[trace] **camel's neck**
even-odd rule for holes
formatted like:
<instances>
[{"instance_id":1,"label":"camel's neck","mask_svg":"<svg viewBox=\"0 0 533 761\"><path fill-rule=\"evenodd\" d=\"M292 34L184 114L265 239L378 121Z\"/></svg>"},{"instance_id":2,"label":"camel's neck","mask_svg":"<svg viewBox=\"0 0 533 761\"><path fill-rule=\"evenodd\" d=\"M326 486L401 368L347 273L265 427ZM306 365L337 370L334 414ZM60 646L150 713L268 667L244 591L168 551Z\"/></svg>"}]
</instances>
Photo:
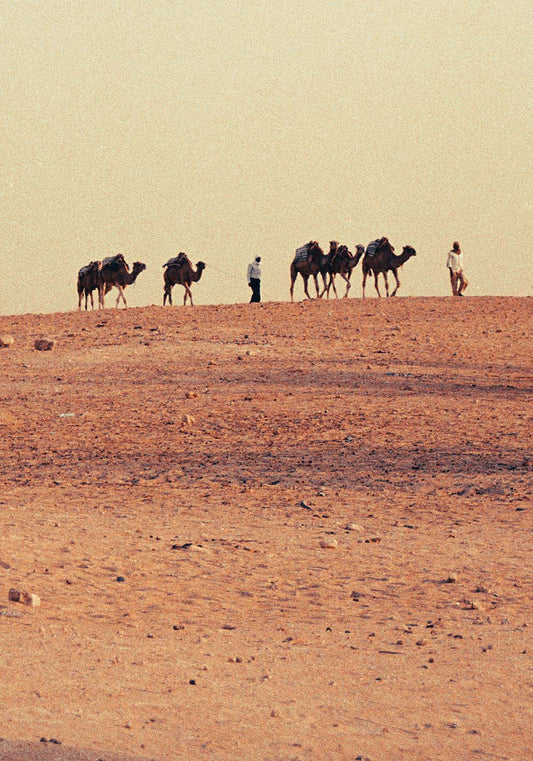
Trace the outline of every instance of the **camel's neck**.
<instances>
[{"instance_id":1,"label":"camel's neck","mask_svg":"<svg viewBox=\"0 0 533 761\"><path fill-rule=\"evenodd\" d=\"M410 251L403 251L401 255L395 256L397 255L392 254L392 260L399 266L400 266L408 260L412 256L412 252Z\"/></svg>"}]
</instances>

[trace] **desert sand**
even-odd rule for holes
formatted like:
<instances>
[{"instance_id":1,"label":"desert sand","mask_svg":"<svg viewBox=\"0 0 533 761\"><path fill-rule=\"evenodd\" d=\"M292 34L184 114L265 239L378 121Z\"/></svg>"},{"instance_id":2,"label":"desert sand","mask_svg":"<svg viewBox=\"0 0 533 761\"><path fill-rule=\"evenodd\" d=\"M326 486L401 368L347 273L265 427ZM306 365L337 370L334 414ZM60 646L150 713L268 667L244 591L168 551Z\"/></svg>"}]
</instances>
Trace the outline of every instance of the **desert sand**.
<instances>
[{"instance_id":1,"label":"desert sand","mask_svg":"<svg viewBox=\"0 0 533 761\"><path fill-rule=\"evenodd\" d=\"M532 676L531 467L529 435L531 300L525 298L355 299L197 307L161 307L0 317L0 334L12 335L15 343L0 350L0 529L0 758L94 761L195 759L285 761L369 759L373 761L529 761L533 756ZM11 587L38 596L41 605L29 606L8 600ZM36 351L33 343L41 337L55 340L53 351Z\"/></svg>"}]
</instances>

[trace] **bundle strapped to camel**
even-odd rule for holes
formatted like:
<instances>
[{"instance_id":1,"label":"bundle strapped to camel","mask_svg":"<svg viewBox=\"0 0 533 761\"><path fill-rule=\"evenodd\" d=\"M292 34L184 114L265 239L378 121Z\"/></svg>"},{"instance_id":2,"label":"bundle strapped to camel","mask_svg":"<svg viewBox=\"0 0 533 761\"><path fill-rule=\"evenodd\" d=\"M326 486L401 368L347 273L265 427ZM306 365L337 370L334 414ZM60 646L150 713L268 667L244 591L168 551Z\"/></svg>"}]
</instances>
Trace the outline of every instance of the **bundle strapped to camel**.
<instances>
[{"instance_id":1,"label":"bundle strapped to camel","mask_svg":"<svg viewBox=\"0 0 533 761\"><path fill-rule=\"evenodd\" d=\"M380 238L375 240L368 244L368 245L366 249L366 258L370 258L374 256L379 245L383 239L384 238Z\"/></svg>"},{"instance_id":2,"label":"bundle strapped to camel","mask_svg":"<svg viewBox=\"0 0 533 761\"><path fill-rule=\"evenodd\" d=\"M310 247L310 243L308 243L303 246L296 249L295 253L294 262L299 262L307 260Z\"/></svg>"},{"instance_id":3,"label":"bundle strapped to camel","mask_svg":"<svg viewBox=\"0 0 533 761\"><path fill-rule=\"evenodd\" d=\"M178 256L170 258L162 267L168 267L173 266L180 267L184 264L187 259L187 255L183 252L179 252Z\"/></svg>"},{"instance_id":4,"label":"bundle strapped to camel","mask_svg":"<svg viewBox=\"0 0 533 761\"><path fill-rule=\"evenodd\" d=\"M89 264L84 266L79 270L78 277L81 278L85 277L88 274L95 269L99 269L99 267L100 263L96 261L97 262L90 262Z\"/></svg>"},{"instance_id":5,"label":"bundle strapped to camel","mask_svg":"<svg viewBox=\"0 0 533 761\"><path fill-rule=\"evenodd\" d=\"M123 266L129 271L129 268L124 259L124 255L119 253L113 256L103 258L101 266L103 267L105 266L114 271L116 271Z\"/></svg>"}]
</instances>

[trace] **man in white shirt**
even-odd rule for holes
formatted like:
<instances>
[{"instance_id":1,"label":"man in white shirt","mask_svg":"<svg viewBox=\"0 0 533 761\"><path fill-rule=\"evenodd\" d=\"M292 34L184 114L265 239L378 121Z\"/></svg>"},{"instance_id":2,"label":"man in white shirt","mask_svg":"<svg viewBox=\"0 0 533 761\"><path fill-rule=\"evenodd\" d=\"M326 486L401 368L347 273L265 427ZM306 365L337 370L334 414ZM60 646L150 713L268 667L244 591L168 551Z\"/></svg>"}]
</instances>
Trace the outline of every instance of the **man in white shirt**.
<instances>
[{"instance_id":1,"label":"man in white shirt","mask_svg":"<svg viewBox=\"0 0 533 761\"><path fill-rule=\"evenodd\" d=\"M261 301L260 289L261 277L261 257L257 256L253 262L249 264L247 273L248 283L252 291L252 295L249 303L257 303Z\"/></svg>"},{"instance_id":2,"label":"man in white shirt","mask_svg":"<svg viewBox=\"0 0 533 761\"><path fill-rule=\"evenodd\" d=\"M468 284L463 271L463 257L459 242L455 241L452 249L448 254L447 264L450 274L450 279L453 296L463 296L463 292L467 288Z\"/></svg>"}]
</instances>

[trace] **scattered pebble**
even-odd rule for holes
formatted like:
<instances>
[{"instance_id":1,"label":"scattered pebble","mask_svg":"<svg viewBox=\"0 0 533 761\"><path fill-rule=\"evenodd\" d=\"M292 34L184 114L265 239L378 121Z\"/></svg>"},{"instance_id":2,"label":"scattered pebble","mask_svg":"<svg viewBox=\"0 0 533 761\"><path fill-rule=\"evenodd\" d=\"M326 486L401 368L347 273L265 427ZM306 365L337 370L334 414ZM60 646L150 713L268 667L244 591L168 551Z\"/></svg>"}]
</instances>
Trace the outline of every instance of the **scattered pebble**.
<instances>
[{"instance_id":1,"label":"scattered pebble","mask_svg":"<svg viewBox=\"0 0 533 761\"><path fill-rule=\"evenodd\" d=\"M11 346L14 342L14 337L11 335L7 334L3 334L1 335L0 336L0 347L6 348Z\"/></svg>"},{"instance_id":2,"label":"scattered pebble","mask_svg":"<svg viewBox=\"0 0 533 761\"><path fill-rule=\"evenodd\" d=\"M364 527L358 524L353 523L349 523L345 525L345 530L359 532L364 531Z\"/></svg>"},{"instance_id":3,"label":"scattered pebble","mask_svg":"<svg viewBox=\"0 0 533 761\"><path fill-rule=\"evenodd\" d=\"M333 537L325 537L320 540L320 547L322 548L329 549L333 549L337 548L338 544L337 540Z\"/></svg>"},{"instance_id":4,"label":"scattered pebble","mask_svg":"<svg viewBox=\"0 0 533 761\"><path fill-rule=\"evenodd\" d=\"M14 588L10 588L8 595L8 599L13 602L18 602L27 606L36 607L40 605L41 601L38 595L24 591L20 591Z\"/></svg>"},{"instance_id":5,"label":"scattered pebble","mask_svg":"<svg viewBox=\"0 0 533 761\"><path fill-rule=\"evenodd\" d=\"M50 351L54 349L56 342L54 339L41 338L36 340L34 344L34 348L39 351Z\"/></svg>"}]
</instances>

